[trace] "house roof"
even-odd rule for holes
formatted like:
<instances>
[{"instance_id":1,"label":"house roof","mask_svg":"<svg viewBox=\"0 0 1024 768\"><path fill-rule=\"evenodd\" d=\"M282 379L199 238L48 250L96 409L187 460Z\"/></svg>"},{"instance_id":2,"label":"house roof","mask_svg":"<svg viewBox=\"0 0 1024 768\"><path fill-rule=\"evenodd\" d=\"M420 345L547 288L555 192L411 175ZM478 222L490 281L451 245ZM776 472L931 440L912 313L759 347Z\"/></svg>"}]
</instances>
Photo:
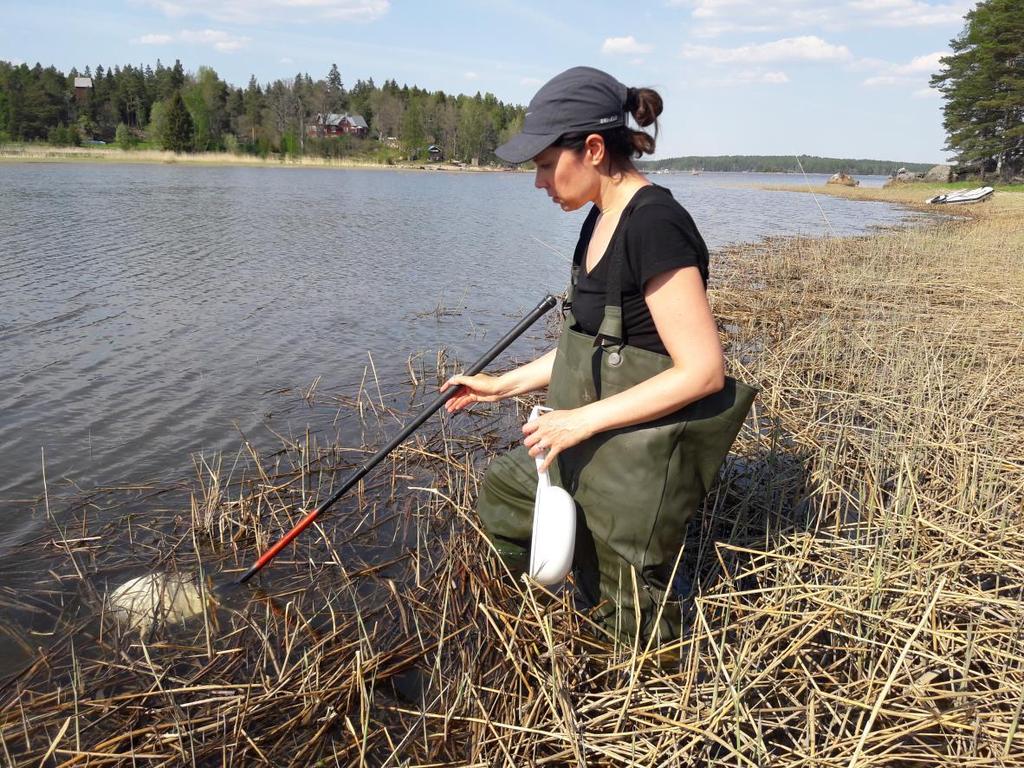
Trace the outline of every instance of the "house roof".
<instances>
[{"instance_id":1,"label":"house roof","mask_svg":"<svg viewBox=\"0 0 1024 768\"><path fill-rule=\"evenodd\" d=\"M74 88L89 88L93 87L92 78L88 77L77 77L77 75L74 79Z\"/></svg>"},{"instance_id":2,"label":"house roof","mask_svg":"<svg viewBox=\"0 0 1024 768\"><path fill-rule=\"evenodd\" d=\"M338 126L344 121L348 121L357 127L368 129L368 125L362 116L357 114L342 113L340 114L330 113L326 115L318 114L318 122L321 121L324 126Z\"/></svg>"}]
</instances>

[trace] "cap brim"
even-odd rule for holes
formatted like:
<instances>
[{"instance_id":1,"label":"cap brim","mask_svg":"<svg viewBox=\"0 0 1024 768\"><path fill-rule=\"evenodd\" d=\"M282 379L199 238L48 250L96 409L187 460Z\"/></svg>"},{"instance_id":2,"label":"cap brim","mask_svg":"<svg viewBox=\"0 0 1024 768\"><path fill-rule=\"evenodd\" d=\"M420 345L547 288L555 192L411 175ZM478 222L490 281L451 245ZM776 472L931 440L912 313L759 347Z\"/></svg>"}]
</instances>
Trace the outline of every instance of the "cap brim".
<instances>
[{"instance_id":1,"label":"cap brim","mask_svg":"<svg viewBox=\"0 0 1024 768\"><path fill-rule=\"evenodd\" d=\"M534 158L557 140L561 134L542 134L520 133L496 149L495 154L504 161L513 164L521 164Z\"/></svg>"}]
</instances>

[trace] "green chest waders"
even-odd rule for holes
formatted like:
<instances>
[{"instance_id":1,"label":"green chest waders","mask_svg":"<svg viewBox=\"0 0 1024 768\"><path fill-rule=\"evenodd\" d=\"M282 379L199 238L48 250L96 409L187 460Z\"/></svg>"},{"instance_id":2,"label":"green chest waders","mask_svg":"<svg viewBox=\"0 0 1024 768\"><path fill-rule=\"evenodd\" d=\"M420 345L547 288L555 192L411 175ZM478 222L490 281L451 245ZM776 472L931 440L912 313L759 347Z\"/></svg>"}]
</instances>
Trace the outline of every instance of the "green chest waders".
<instances>
[{"instance_id":1,"label":"green chest waders","mask_svg":"<svg viewBox=\"0 0 1024 768\"><path fill-rule=\"evenodd\" d=\"M579 516L574 567L577 585L585 602L598 607L596 617L621 638L631 640L639 629L642 639L655 632L657 641L669 641L679 635L679 604L670 596L667 600L673 567L683 540L687 521L699 505L713 481L752 404L757 390L728 377L723 389L662 418L636 426L603 432L560 454L552 480L568 491L576 501ZM552 373L547 404L556 409L573 409L625 390L672 367L671 358L623 343L621 288L625 225L606 257L611 259L604 317L596 337L575 330L571 304L580 266L575 264L566 304L567 312ZM523 570L530 533L536 474L534 464L523 445L492 463L481 490L479 512L493 543L511 568ZM664 601L659 626L653 625Z\"/></svg>"}]
</instances>

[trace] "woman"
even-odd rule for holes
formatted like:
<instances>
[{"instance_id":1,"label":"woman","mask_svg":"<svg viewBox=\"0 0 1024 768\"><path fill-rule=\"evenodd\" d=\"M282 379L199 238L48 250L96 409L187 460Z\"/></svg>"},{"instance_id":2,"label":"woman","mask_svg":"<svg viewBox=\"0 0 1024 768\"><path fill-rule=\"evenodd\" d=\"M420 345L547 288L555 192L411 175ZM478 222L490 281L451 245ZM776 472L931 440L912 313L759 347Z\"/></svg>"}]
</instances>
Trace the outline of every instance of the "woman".
<instances>
[{"instance_id":1,"label":"woman","mask_svg":"<svg viewBox=\"0 0 1024 768\"><path fill-rule=\"evenodd\" d=\"M655 633L664 641L678 634L679 608L669 589L686 522L703 496L749 407L752 392L726 386L722 348L706 296L709 253L691 218L666 189L651 184L634 166L631 158L655 151L654 137L627 125L627 113L641 127L655 125L663 103L655 90L626 88L609 74L581 66L562 73L543 86L528 106L522 132L496 151L508 163L535 162L535 184L566 212L592 204L576 248L566 321L558 349L501 376L454 376L441 387L459 386L446 408L453 413L475 402L492 402L548 387L548 404L556 409L523 426L524 446L492 462L480 492L479 513L489 536L508 566L522 571L526 563L537 477L533 458L546 452L544 465L577 502L576 583L584 600L597 607L597 618L622 637ZM711 434L712 448L683 439L688 432Z\"/></svg>"}]
</instances>

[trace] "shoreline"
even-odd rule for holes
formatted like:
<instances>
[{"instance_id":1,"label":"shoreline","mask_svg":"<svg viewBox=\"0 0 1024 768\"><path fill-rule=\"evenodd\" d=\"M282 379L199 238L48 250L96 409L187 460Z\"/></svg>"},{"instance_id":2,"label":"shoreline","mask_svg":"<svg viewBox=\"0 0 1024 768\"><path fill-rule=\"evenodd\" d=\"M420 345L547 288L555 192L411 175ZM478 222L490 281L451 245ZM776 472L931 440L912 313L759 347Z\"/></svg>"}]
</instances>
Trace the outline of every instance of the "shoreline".
<instances>
[{"instance_id":1,"label":"shoreline","mask_svg":"<svg viewBox=\"0 0 1024 768\"><path fill-rule=\"evenodd\" d=\"M404 161L390 165L361 160L307 157L262 158L257 156L222 152L180 153L151 149L125 150L118 148L7 146L0 145L0 163L26 163L139 164L188 165L202 167L317 168L340 170L383 170L482 173L522 172L521 170L492 166L476 166L443 162Z\"/></svg>"},{"instance_id":2,"label":"shoreline","mask_svg":"<svg viewBox=\"0 0 1024 768\"><path fill-rule=\"evenodd\" d=\"M995 190L993 197L980 203L959 205L933 205L926 202L931 196L954 189L969 188L973 185L983 185L981 181L939 183L921 181L898 184L888 187L848 187L834 184L817 186L781 185L752 185L757 188L769 191L781 191L823 194L846 199L899 204L926 212L959 215L976 218L979 213L988 210L984 207L1007 195L1024 198L1024 188L1019 185L998 185L989 183Z\"/></svg>"},{"instance_id":3,"label":"shoreline","mask_svg":"<svg viewBox=\"0 0 1024 768\"><path fill-rule=\"evenodd\" d=\"M263 158L257 156L224 152L180 153L150 149L124 150L109 144L103 147L53 147L45 145L0 144L0 164L30 164L185 165L200 167L304 168L333 170L414 171L453 173L534 173L532 168L501 166L473 166L465 163L417 161L401 161L390 164L358 159L310 157L306 156ZM878 187L844 187L836 185L802 186L798 184L781 184L777 185L736 181L735 186L774 191L823 193L841 197L912 205L916 202L902 196L899 192ZM900 185L898 189L931 190L931 194L983 183L969 181L944 184L921 182ZM805 177L809 175L794 171L777 172L707 171L708 175L741 177L751 175ZM1024 185L1008 185L1003 188L996 186L997 191L1024 192ZM640 170L646 177L659 176L657 172ZM676 171L674 175L687 176L685 171ZM890 193L875 197L871 193ZM922 208L931 212L935 208Z\"/></svg>"},{"instance_id":4,"label":"shoreline","mask_svg":"<svg viewBox=\"0 0 1024 768\"><path fill-rule=\"evenodd\" d=\"M503 574L475 529L473 502L481 459L503 449L504 436L479 427L489 413L521 420L526 403L508 402L397 451L378 506L363 499L326 521L325 537L308 534L250 593L168 638L101 632L61 608L67 584L96 612L107 567L152 565L227 581L316 494L329 494L334 473L346 474L345 448L300 439L244 469L245 481L214 463L192 487L192 515L174 528L180 546L139 541L131 554L110 552L84 517L51 584L55 619L25 642L33 650L50 628L56 640L0 697L0 733L16 765L37 765L48 756L129 765L137 754L180 760L323 764L390 761L400 745L403 759L419 764L579 764L587 757L657 765L670 753L683 763L789 766L878 763L1003 765L1024 757L1024 735L1018 727L1024 679L1024 520L1024 396L1020 328L1024 327L1024 194L997 192L991 200L925 226L850 237L782 238L723 249L709 298L726 339L731 374L761 386L753 420L745 426L714 490L691 522L681 563L694 583L685 635L661 649L592 637L565 592L552 597ZM918 207L923 184L907 188L814 190L837 196ZM343 547L357 534L382 545L365 564ZM396 530L409 545L393 557L384 547ZM339 403L362 412L363 400Z\"/></svg>"}]
</instances>

